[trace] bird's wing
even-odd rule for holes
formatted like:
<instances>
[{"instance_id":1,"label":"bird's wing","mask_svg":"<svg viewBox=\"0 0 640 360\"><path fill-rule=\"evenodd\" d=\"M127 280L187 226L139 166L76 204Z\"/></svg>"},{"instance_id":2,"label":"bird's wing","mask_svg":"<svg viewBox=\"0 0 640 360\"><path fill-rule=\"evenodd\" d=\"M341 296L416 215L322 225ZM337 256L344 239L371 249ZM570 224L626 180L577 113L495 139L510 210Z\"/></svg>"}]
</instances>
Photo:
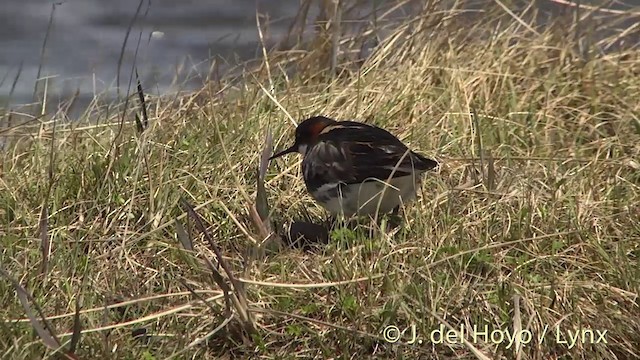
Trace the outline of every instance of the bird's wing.
<instances>
[{"instance_id":1,"label":"bird's wing","mask_svg":"<svg viewBox=\"0 0 640 360\"><path fill-rule=\"evenodd\" d=\"M378 144L366 142L355 142L344 144L348 146L356 174L356 182L362 182L373 178L382 180L386 180L390 178L401 177L428 170L436 166L435 162L413 152L403 145L393 144Z\"/></svg>"},{"instance_id":2,"label":"bird's wing","mask_svg":"<svg viewBox=\"0 0 640 360\"><path fill-rule=\"evenodd\" d=\"M356 180L350 156L344 152L345 149L329 141L321 141L310 148L305 155L302 164L302 169L307 187L312 191L320 187L325 184L342 183L352 183Z\"/></svg>"}]
</instances>

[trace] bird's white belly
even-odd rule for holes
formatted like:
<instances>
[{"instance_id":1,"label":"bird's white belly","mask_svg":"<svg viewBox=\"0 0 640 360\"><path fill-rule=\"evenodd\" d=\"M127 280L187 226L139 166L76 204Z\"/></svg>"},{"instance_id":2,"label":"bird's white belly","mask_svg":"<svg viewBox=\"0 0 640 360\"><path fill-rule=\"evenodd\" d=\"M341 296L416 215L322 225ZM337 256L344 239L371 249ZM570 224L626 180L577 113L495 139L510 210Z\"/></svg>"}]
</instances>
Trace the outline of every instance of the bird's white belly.
<instances>
[{"instance_id":1,"label":"bird's white belly","mask_svg":"<svg viewBox=\"0 0 640 360\"><path fill-rule=\"evenodd\" d=\"M328 199L323 195L331 190L335 191L337 184L327 184L322 186L313 194L317 201L326 209L330 212L335 215L342 213L346 216L351 216L357 213L359 215L375 215L376 211L380 214L390 212L396 207L414 199L419 179L419 175L414 176L408 176L391 179L388 184L382 181L370 181L359 184L352 184L346 185L346 190L337 197L332 197Z\"/></svg>"}]
</instances>

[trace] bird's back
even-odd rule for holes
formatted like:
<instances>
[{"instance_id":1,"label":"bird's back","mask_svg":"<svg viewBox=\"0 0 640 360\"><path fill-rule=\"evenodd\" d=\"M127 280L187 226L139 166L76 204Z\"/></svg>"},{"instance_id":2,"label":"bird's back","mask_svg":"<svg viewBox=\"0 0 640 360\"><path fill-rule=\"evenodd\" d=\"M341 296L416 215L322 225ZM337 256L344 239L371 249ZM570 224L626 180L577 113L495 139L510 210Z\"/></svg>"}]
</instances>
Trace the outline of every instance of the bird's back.
<instances>
[{"instance_id":1,"label":"bird's back","mask_svg":"<svg viewBox=\"0 0 640 360\"><path fill-rule=\"evenodd\" d=\"M378 127L358 122L348 121L341 121L326 127L318 136L318 142L311 147L303 162L305 178L308 182L319 184L334 180L349 184L400 177L433 169L437 166L436 162L410 150L396 137L387 131Z\"/></svg>"}]
</instances>

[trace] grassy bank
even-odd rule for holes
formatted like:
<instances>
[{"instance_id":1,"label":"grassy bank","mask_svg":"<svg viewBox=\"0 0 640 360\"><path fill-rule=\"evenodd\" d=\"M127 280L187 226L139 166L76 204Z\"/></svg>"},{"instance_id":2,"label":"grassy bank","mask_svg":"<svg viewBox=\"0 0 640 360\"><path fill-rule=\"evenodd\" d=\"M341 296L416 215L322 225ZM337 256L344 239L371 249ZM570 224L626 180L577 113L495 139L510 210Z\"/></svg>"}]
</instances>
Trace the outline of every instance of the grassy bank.
<instances>
[{"instance_id":1,"label":"grassy bank","mask_svg":"<svg viewBox=\"0 0 640 360\"><path fill-rule=\"evenodd\" d=\"M16 359L54 358L28 319L11 277L34 297L26 301L37 319L36 304L65 348L69 348L74 328L82 330L75 352L79 358L161 359L166 358L407 358L627 359L640 356L640 68L639 50L600 52L616 35L597 42L588 31L579 32L569 19L547 28L533 28L530 12L517 17L498 6L469 20L434 8L395 26L366 59L359 58L362 41L372 39L368 28L341 41L339 56L333 56L332 27L318 33L316 41L291 51L269 54L254 68L207 83L201 91L175 98L147 98L149 128L137 131L134 116L142 114L135 94L126 113L95 105L79 121L68 123L62 113L33 120L13 114L9 148L0 154L0 302L0 357ZM255 250L263 239L247 210L256 195L256 170L269 128L279 149L290 142L294 123L314 114L361 120L387 128L417 150L442 162L439 171L426 177L419 200L405 207L402 227L385 231L364 220L358 229L336 229L329 244L313 253L287 248L261 253ZM275 221L281 225L306 216L318 222L325 214L304 191L296 156L270 164L265 185ZM235 293L245 293L247 304L226 309L224 295L211 275L218 267L213 248L180 203L181 196L195 207L239 286ZM389 326L414 329L420 340L411 345L408 331L397 344L389 344L382 335ZM465 334L454 333L442 344L430 335L442 326ZM242 311L248 309L255 332L248 334ZM193 238L193 251L187 251L178 239ZM521 333L524 344L517 346L506 337ZM571 333L584 334L572 345Z\"/></svg>"}]
</instances>

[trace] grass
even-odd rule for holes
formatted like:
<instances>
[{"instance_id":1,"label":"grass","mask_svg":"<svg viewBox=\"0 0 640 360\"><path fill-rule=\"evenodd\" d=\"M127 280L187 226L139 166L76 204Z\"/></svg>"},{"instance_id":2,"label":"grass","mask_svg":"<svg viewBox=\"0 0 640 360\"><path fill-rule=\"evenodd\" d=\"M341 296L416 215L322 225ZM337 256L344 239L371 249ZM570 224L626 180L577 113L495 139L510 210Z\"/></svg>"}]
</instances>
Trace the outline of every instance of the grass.
<instances>
[{"instance_id":1,"label":"grass","mask_svg":"<svg viewBox=\"0 0 640 360\"><path fill-rule=\"evenodd\" d=\"M331 27L319 31L317 39L288 51L270 52L254 67L207 83L200 91L172 98L147 98L149 128L137 132L133 115L141 113L134 93L128 110L93 103L78 121L67 122L63 111L32 120L26 115L12 114L12 127L1 132L8 142L0 156L0 302L0 357L18 359L58 357L33 330L38 311L28 316L21 301L38 307L66 350L72 347L77 358L161 359L168 358L385 358L628 359L640 357L640 146L640 60L638 47L604 53L597 51L615 40L615 34L586 42L587 30L575 38L576 22L563 19L545 28L533 27L533 12L510 14L497 5L471 21L460 19L455 11L428 10L387 27L387 36L365 60L358 57L361 44L375 35L369 27L341 39L339 51L332 51ZM440 170L426 176L420 198L404 208L402 227L385 231L364 219L356 229L336 228L328 245L312 253L288 248L255 251L263 239L248 210L256 195L256 172L268 129L272 131L277 149L290 143L294 122L319 113L340 119L358 119L387 128L415 149L442 162ZM323 219L324 212L305 192L296 155L269 164L265 185L276 228L299 218ZM228 305L214 273L239 297L246 296L246 305ZM414 330L422 342L410 344L410 330L394 345L384 340L395 328ZM193 205L205 224L200 228L180 198ZM447 342L432 331L454 329ZM520 346L507 339L521 333ZM472 330L486 328L488 339ZM32 298L15 291L21 285ZM582 336L571 345L575 332Z\"/></svg>"}]
</instances>

